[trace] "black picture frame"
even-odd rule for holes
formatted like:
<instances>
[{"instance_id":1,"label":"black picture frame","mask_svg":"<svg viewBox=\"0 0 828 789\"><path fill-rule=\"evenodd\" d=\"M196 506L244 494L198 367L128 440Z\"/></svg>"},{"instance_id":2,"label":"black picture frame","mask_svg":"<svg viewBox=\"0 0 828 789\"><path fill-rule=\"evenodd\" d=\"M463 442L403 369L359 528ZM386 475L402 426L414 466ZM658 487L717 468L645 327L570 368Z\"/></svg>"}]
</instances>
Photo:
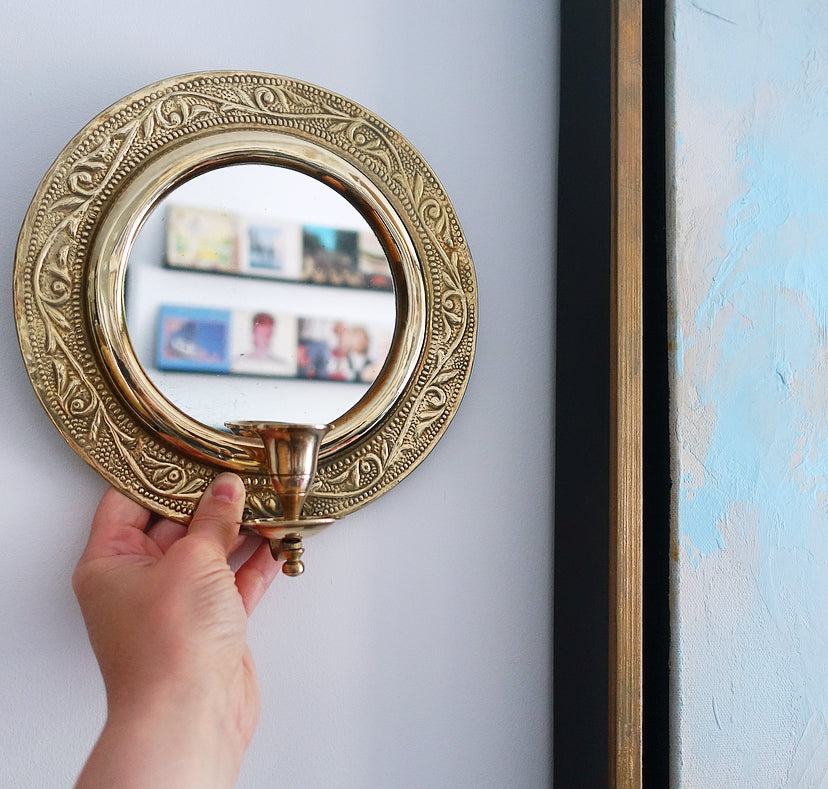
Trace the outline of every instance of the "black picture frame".
<instances>
[{"instance_id":1,"label":"black picture frame","mask_svg":"<svg viewBox=\"0 0 828 789\"><path fill-rule=\"evenodd\" d=\"M668 430L665 109L665 5L656 1L561 0L560 115L557 230L556 437L553 718L554 722L554 786L668 786L670 769L669 594L670 513L670 454ZM623 430L639 451L638 483L621 492L618 463L618 375L611 358L618 349L618 193L631 185L617 182L630 151L619 155L619 125L628 122L619 111L618 80L618 68L630 68L638 83L640 216L636 221L640 308L640 369L635 373L640 412L637 428ZM638 551L638 569L619 586L617 569L628 557L619 546L619 520L626 518L625 532ZM629 52L619 52L619 16L629 36L631 23L637 30L639 51L634 62L622 62ZM629 685L622 692L633 715L622 720L617 703L619 676ZM619 603L630 589L637 596L619 623Z\"/></svg>"}]
</instances>

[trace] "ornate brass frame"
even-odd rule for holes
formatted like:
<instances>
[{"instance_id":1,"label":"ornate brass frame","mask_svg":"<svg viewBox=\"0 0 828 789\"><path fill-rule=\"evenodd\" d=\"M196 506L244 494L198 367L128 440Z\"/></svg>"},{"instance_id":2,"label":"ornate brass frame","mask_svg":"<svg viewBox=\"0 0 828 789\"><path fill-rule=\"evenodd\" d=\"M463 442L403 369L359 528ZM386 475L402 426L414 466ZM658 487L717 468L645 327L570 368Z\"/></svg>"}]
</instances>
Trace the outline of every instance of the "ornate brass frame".
<instances>
[{"instance_id":1,"label":"ornate brass frame","mask_svg":"<svg viewBox=\"0 0 828 789\"><path fill-rule=\"evenodd\" d=\"M124 270L132 240L152 207L175 186L205 170L240 162L270 163L299 169L338 190L360 210L383 243L394 276L398 321L390 355L377 380L363 399L337 421L322 446L317 473L304 510L308 517L343 517L394 486L423 460L447 427L468 383L475 346L478 296L471 257L448 196L421 156L398 132L354 102L299 80L259 73L209 72L166 79L128 96L92 120L63 150L40 184L25 219L18 242L14 276L14 300L19 342L31 382L49 417L73 449L98 472L132 498L164 516L187 523L204 488L222 468L238 471L247 485L246 518L273 517L281 510L270 486L260 442L205 427L177 409L150 382L133 352L126 330L123 301Z\"/></svg>"}]
</instances>

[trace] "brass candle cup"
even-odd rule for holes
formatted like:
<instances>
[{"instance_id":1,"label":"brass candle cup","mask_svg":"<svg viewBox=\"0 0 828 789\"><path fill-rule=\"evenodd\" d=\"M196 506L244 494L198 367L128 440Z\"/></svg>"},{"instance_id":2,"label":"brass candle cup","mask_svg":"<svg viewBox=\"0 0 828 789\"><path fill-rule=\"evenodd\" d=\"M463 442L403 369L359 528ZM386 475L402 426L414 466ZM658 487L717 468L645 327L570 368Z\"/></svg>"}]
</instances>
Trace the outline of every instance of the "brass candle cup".
<instances>
[{"instance_id":1,"label":"brass candle cup","mask_svg":"<svg viewBox=\"0 0 828 789\"><path fill-rule=\"evenodd\" d=\"M333 518L302 518L302 511L316 471L320 445L332 426L325 424L299 424L263 421L236 421L224 423L236 435L259 438L264 446L267 469L273 489L282 509L283 517L259 518L243 521L242 526L269 539L272 553L275 559L281 554L285 557L283 572L294 577L304 572L304 565L300 558L304 551L302 540L303 536L320 530L333 522Z\"/></svg>"}]
</instances>

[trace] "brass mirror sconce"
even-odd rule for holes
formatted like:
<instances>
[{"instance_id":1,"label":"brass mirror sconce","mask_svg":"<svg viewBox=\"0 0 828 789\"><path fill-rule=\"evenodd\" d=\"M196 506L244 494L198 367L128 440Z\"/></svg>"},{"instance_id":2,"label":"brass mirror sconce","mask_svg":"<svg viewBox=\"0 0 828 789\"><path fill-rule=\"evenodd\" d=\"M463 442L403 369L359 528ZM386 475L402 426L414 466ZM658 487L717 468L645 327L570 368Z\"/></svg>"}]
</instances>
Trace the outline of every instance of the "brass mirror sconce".
<instances>
[{"instance_id":1,"label":"brass mirror sconce","mask_svg":"<svg viewBox=\"0 0 828 789\"><path fill-rule=\"evenodd\" d=\"M240 474L247 488L243 528L269 538L274 556L284 554L287 574L302 573L302 538L367 504L394 486L426 457L455 415L469 377L474 352L477 318L476 282L470 254L446 192L420 155L396 130L354 102L302 81L260 73L208 72L167 79L139 90L98 115L67 145L43 178L24 220L17 247L14 275L14 303L19 341L31 383L49 417L71 447L112 485L159 515L187 524L205 487L223 469ZM222 168L248 164L292 170L324 184L351 204L374 233L390 268L395 319L385 361L356 403L334 418L284 419L277 388L264 413L226 413L215 426L192 414L159 385L127 323L128 260L139 231L162 200L183 184ZM228 292L242 286L225 276Z\"/></svg>"}]
</instances>

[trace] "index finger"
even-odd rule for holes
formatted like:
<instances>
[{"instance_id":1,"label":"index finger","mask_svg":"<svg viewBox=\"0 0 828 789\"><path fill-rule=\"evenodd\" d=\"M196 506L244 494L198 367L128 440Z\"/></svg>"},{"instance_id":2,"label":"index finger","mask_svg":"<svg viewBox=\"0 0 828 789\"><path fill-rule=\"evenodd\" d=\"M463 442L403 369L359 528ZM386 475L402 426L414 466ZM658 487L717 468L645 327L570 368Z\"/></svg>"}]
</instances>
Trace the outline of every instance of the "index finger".
<instances>
[{"instance_id":1,"label":"index finger","mask_svg":"<svg viewBox=\"0 0 828 789\"><path fill-rule=\"evenodd\" d=\"M150 512L111 486L104 494L96 510L84 554L87 557L139 552L135 549L144 544L146 538L143 532L150 518Z\"/></svg>"},{"instance_id":2,"label":"index finger","mask_svg":"<svg viewBox=\"0 0 828 789\"><path fill-rule=\"evenodd\" d=\"M265 539L236 572L236 585L242 598L246 613L250 615L281 569L284 561L277 561L273 558L268 540Z\"/></svg>"}]
</instances>

